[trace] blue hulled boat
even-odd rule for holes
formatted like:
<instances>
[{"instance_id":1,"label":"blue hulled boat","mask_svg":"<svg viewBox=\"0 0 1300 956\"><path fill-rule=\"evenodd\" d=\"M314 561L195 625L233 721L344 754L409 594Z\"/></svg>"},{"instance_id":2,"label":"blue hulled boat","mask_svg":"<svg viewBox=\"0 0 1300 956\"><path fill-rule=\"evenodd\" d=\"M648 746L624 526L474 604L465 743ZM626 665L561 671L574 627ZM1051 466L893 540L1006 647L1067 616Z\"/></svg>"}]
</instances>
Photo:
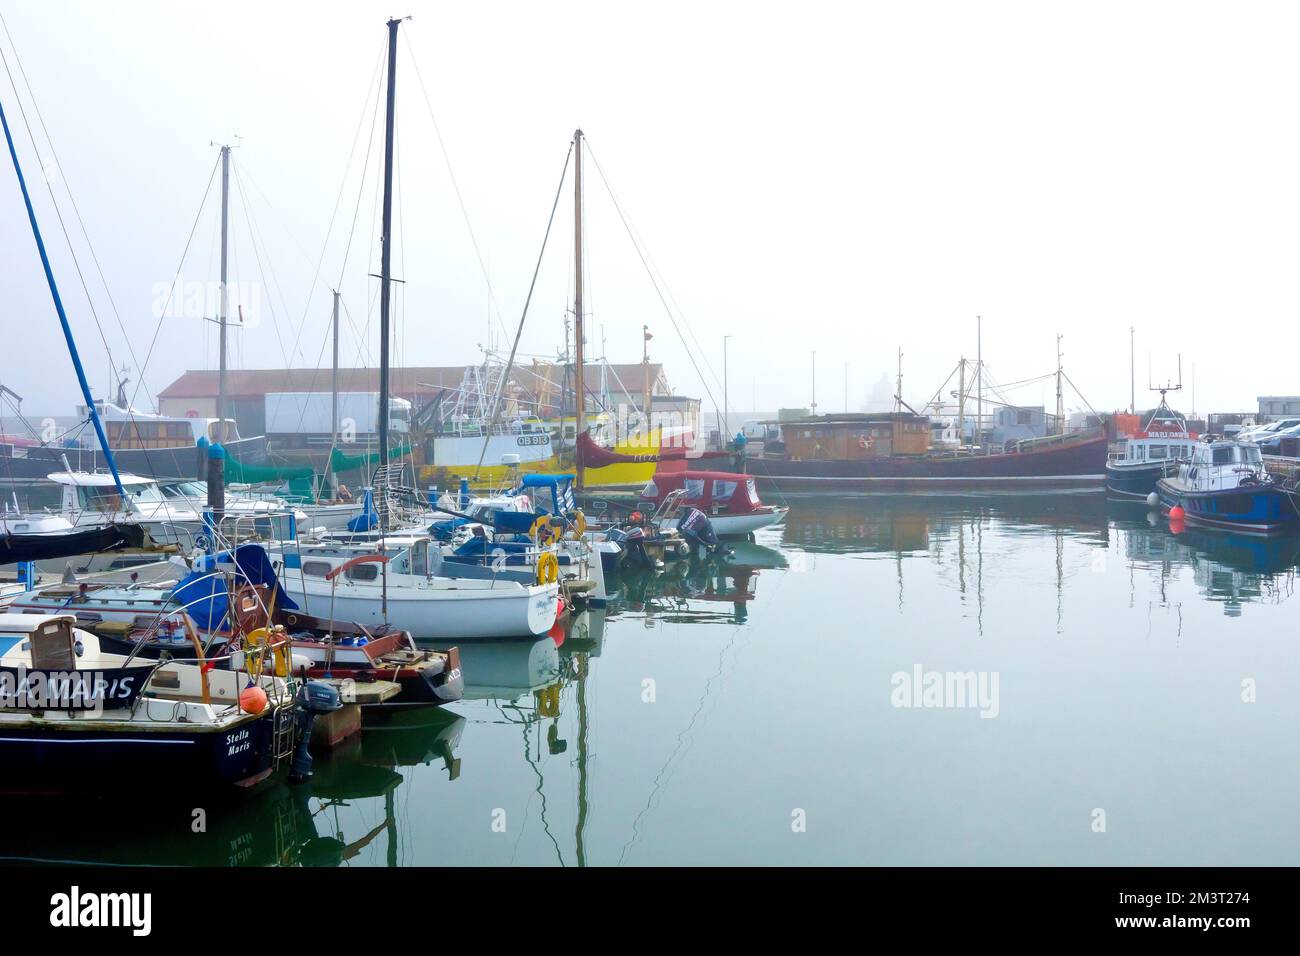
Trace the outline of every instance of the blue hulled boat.
<instances>
[{"instance_id":1,"label":"blue hulled boat","mask_svg":"<svg viewBox=\"0 0 1300 956\"><path fill-rule=\"evenodd\" d=\"M1189 523L1253 534L1271 534L1300 529L1300 503L1295 490L1278 482L1266 471L1259 447L1249 442L1196 443L1190 461L1180 464L1176 473L1159 479L1156 485L1157 504L1165 513L1181 507L1183 519Z\"/></svg>"}]
</instances>

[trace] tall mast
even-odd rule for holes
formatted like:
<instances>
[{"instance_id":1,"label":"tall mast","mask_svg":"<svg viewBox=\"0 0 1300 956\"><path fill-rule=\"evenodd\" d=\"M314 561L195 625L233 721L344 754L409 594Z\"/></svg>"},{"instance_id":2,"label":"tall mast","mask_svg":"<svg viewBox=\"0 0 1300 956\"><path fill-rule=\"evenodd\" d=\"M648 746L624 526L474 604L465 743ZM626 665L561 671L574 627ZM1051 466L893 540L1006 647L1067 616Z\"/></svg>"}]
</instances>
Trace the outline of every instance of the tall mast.
<instances>
[{"instance_id":1,"label":"tall mast","mask_svg":"<svg viewBox=\"0 0 1300 956\"><path fill-rule=\"evenodd\" d=\"M575 156L575 194L574 213L575 263L574 333L575 339L575 439L579 439L585 430L585 409L583 299L582 171L582 132L580 128L574 133ZM576 489L581 490L584 486L584 466L579 456L576 462Z\"/></svg>"},{"instance_id":2,"label":"tall mast","mask_svg":"<svg viewBox=\"0 0 1300 956\"><path fill-rule=\"evenodd\" d=\"M389 32L384 171L381 242L380 355L378 427L379 467L387 466L389 455L389 347L390 339L392 220L392 191L394 156L395 92L397 45L397 36L400 20L391 18L386 24Z\"/></svg>"},{"instance_id":3,"label":"tall mast","mask_svg":"<svg viewBox=\"0 0 1300 956\"><path fill-rule=\"evenodd\" d=\"M975 443L982 446L983 386L982 343L982 316L977 315L977 356L976 369L977 399L976 420L974 432Z\"/></svg>"},{"instance_id":4,"label":"tall mast","mask_svg":"<svg viewBox=\"0 0 1300 956\"><path fill-rule=\"evenodd\" d=\"M1058 434L1064 434L1065 426L1063 412L1062 374L1061 363L1061 344L1062 336L1059 332L1056 337L1057 341L1056 399L1056 410L1057 430Z\"/></svg>"},{"instance_id":5,"label":"tall mast","mask_svg":"<svg viewBox=\"0 0 1300 956\"><path fill-rule=\"evenodd\" d=\"M331 390L331 419L332 435L331 448L337 447L338 442L339 421L338 410L338 384L340 331L339 327L340 313L340 294L336 289L333 293L332 331L333 340Z\"/></svg>"},{"instance_id":6,"label":"tall mast","mask_svg":"<svg viewBox=\"0 0 1300 956\"><path fill-rule=\"evenodd\" d=\"M958 415L958 442L959 448L965 445L964 436L966 386L965 377L966 359L962 357L959 363Z\"/></svg>"},{"instance_id":7,"label":"tall mast","mask_svg":"<svg viewBox=\"0 0 1300 956\"><path fill-rule=\"evenodd\" d=\"M1134 327L1130 326L1130 369L1131 399L1130 414L1136 414L1135 383L1135 363L1134 340Z\"/></svg>"},{"instance_id":8,"label":"tall mast","mask_svg":"<svg viewBox=\"0 0 1300 956\"><path fill-rule=\"evenodd\" d=\"M228 307L228 234L230 145L224 145L219 148L222 167L222 185L220 270L218 323L219 327L219 377L216 410L218 441L224 441L226 436L224 427L227 387L227 329Z\"/></svg>"},{"instance_id":9,"label":"tall mast","mask_svg":"<svg viewBox=\"0 0 1300 956\"><path fill-rule=\"evenodd\" d=\"M2 104L0 104L0 120L18 181L47 281L84 400L96 434L112 474L117 492L124 504L129 500L123 487L114 456L104 431L102 422L93 400L88 382L75 343L34 211Z\"/></svg>"}]
</instances>

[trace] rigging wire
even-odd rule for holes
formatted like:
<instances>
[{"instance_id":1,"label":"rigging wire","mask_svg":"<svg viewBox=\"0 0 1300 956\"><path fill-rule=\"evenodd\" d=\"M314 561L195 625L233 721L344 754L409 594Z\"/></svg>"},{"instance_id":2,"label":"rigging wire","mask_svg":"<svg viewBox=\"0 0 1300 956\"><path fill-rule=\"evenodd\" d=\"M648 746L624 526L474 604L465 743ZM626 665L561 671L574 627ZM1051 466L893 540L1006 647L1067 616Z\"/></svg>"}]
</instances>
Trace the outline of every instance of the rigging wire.
<instances>
[{"instance_id":1,"label":"rigging wire","mask_svg":"<svg viewBox=\"0 0 1300 956\"><path fill-rule=\"evenodd\" d=\"M418 60L410 40L409 29L401 34L407 46L413 69L430 117L440 150L481 271L489 293L490 300L503 336L508 338L509 333L504 323L494 289L461 192L426 88L418 66Z\"/></svg>"},{"instance_id":2,"label":"rigging wire","mask_svg":"<svg viewBox=\"0 0 1300 956\"><path fill-rule=\"evenodd\" d=\"M573 153L575 143L571 142L564 164L537 261L506 366L501 375L493 401L490 419L485 430L484 441L475 471L475 479L477 480L499 413L500 400L513 366L517 349L547 245Z\"/></svg>"},{"instance_id":3,"label":"rigging wire","mask_svg":"<svg viewBox=\"0 0 1300 956\"><path fill-rule=\"evenodd\" d=\"M100 263L71 189L64 175L54 142L50 135L6 20L0 12L0 20L38 122L50 151L54 166L58 170L78 225L103 287L132 360L138 366L138 362ZM46 185L85 296L108 356L112 373L120 389L123 383L110 349L78 258L54 193L50 175L42 175ZM43 171L47 168L42 160L24 108L6 58L0 49L0 59L4 59L5 69L15 93L15 98L38 160Z\"/></svg>"},{"instance_id":4,"label":"rigging wire","mask_svg":"<svg viewBox=\"0 0 1300 956\"><path fill-rule=\"evenodd\" d=\"M588 139L588 150L604 185L649 278L692 365L698 376L707 396L716 409L720 408L696 359L695 352L687 342L659 283L650 267L647 257L636 237L625 213L606 177ZM705 364L716 381L716 375L705 358ZM706 354L696 343L702 357Z\"/></svg>"}]
</instances>

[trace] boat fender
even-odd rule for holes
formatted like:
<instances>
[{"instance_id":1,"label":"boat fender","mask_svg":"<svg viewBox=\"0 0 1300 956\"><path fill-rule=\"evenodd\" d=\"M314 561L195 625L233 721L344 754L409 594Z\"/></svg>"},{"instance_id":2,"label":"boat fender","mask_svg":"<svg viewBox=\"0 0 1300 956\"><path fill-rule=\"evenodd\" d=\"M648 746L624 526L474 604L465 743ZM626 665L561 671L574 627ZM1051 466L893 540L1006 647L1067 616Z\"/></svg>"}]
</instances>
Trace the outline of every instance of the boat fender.
<instances>
[{"instance_id":1,"label":"boat fender","mask_svg":"<svg viewBox=\"0 0 1300 956\"><path fill-rule=\"evenodd\" d=\"M1180 522L1185 520L1185 512L1182 506L1178 505L1174 505L1171 509L1169 515L1170 520Z\"/></svg>"},{"instance_id":2,"label":"boat fender","mask_svg":"<svg viewBox=\"0 0 1300 956\"><path fill-rule=\"evenodd\" d=\"M251 685L243 690L239 696L239 708L246 713L256 715L263 713L267 708L269 701L265 690L259 686Z\"/></svg>"},{"instance_id":3,"label":"boat fender","mask_svg":"<svg viewBox=\"0 0 1300 956\"><path fill-rule=\"evenodd\" d=\"M1159 495L1155 492L1150 492L1146 498L1146 504L1150 507L1156 507L1159 502Z\"/></svg>"},{"instance_id":4,"label":"boat fender","mask_svg":"<svg viewBox=\"0 0 1300 956\"><path fill-rule=\"evenodd\" d=\"M573 513L572 522L573 527L572 536L575 540L581 539L587 528L587 524L584 513L579 509Z\"/></svg>"}]
</instances>

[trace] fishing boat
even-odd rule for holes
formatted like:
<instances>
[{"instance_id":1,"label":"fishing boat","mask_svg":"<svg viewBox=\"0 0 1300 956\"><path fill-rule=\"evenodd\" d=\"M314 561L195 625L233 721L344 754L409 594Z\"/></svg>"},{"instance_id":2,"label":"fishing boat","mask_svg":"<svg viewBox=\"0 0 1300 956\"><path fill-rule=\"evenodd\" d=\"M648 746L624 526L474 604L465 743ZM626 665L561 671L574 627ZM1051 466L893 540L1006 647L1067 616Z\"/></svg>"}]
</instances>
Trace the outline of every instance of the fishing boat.
<instances>
[{"instance_id":1,"label":"fishing boat","mask_svg":"<svg viewBox=\"0 0 1300 956\"><path fill-rule=\"evenodd\" d=\"M1195 444L1189 460L1178 465L1177 473L1160 478L1148 499L1149 504L1169 514L1172 523L1182 522L1250 534L1272 534L1300 528L1300 503L1294 488L1277 480L1267 472L1259 447L1249 442L1223 441L1214 443L1200 442Z\"/></svg>"},{"instance_id":2,"label":"fishing boat","mask_svg":"<svg viewBox=\"0 0 1300 956\"><path fill-rule=\"evenodd\" d=\"M1181 388L1181 382L1156 389L1160 394L1160 401L1140 429L1115 444L1109 452L1106 464L1106 489L1111 498L1145 499L1155 490L1157 480L1172 473L1178 462L1190 458L1199 436L1188 430L1185 419L1170 409L1167 403L1167 392Z\"/></svg>"},{"instance_id":3,"label":"fishing boat","mask_svg":"<svg viewBox=\"0 0 1300 956\"><path fill-rule=\"evenodd\" d=\"M254 786L291 758L295 743L295 699L288 681L267 673L254 678L245 672L210 670L196 663L147 661L101 650L97 636L76 627L74 615L0 614L0 758L6 769L5 789L39 791L120 789L135 780L174 787Z\"/></svg>"},{"instance_id":4,"label":"fishing boat","mask_svg":"<svg viewBox=\"0 0 1300 956\"><path fill-rule=\"evenodd\" d=\"M658 472L640 493L641 505L656 510L673 491L684 491L682 504L702 510L708 518L716 534L722 537L745 536L763 528L781 524L788 512L789 508L762 504L758 494L754 478L726 472L685 471L681 472ZM665 525L676 528L676 518Z\"/></svg>"}]
</instances>

